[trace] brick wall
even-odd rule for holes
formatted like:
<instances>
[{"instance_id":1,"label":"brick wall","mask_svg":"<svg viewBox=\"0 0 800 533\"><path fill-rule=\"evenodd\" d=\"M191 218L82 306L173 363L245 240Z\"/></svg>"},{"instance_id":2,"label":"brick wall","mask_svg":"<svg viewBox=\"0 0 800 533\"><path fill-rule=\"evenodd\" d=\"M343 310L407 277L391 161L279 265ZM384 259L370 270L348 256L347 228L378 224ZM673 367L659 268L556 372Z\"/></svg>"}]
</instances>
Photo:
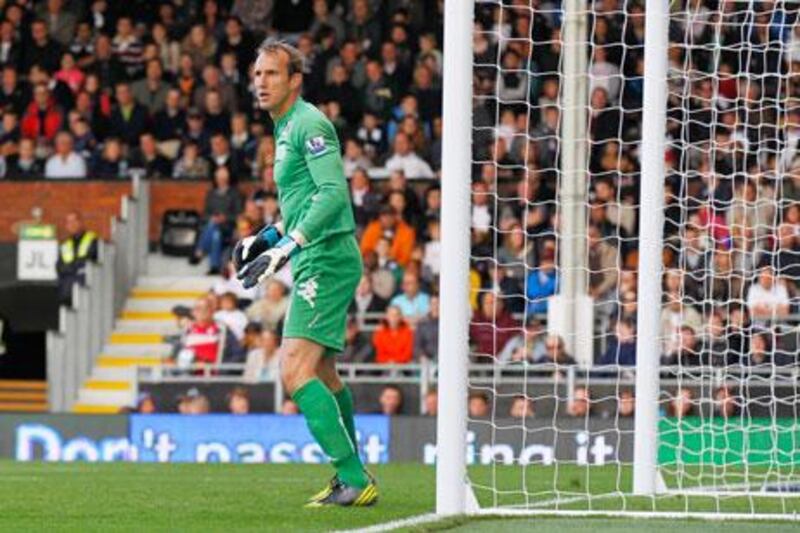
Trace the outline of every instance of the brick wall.
<instances>
[{"instance_id":1,"label":"brick wall","mask_svg":"<svg viewBox=\"0 0 800 533\"><path fill-rule=\"evenodd\" d=\"M44 221L59 226L59 238L63 238L63 219L68 212L77 210L82 213L88 227L97 232L105 239L110 238L110 217L119 215L121 198L130 192L130 182L88 181L68 181L62 182L48 181L12 182L0 182L0 242L15 242L17 238L13 230L18 221L29 220L32 207L42 207ZM205 195L210 186L208 181L155 181L151 183L150 241L158 241L163 213L170 209L194 209L202 213ZM250 183L239 186L242 193L248 195L257 185Z\"/></svg>"},{"instance_id":2,"label":"brick wall","mask_svg":"<svg viewBox=\"0 0 800 533\"><path fill-rule=\"evenodd\" d=\"M49 181L33 181L29 182L0 182L0 242L13 242L18 240L13 228L18 222L31 219L31 210L35 207L43 208L43 221L57 225L59 232L59 238L63 238L63 220L68 212L76 210L81 212L88 228L94 230L107 239L110 234L110 218L119 214L121 197L130 193L130 182L72 181L61 182Z\"/></svg>"}]
</instances>

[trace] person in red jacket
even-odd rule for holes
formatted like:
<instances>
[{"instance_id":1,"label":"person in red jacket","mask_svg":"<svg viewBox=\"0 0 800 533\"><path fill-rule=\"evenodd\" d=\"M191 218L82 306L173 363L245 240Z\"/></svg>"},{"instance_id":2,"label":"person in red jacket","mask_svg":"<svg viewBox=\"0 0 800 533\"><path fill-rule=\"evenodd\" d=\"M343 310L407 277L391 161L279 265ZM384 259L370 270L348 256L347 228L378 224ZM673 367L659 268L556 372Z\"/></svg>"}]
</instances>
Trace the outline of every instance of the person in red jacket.
<instances>
[{"instance_id":1,"label":"person in red jacket","mask_svg":"<svg viewBox=\"0 0 800 533\"><path fill-rule=\"evenodd\" d=\"M400 308L395 306L390 306L387 310L383 323L378 327L373 336L373 345L375 349L375 362L383 364L403 364L411 362L413 351L413 330L403 318Z\"/></svg>"},{"instance_id":2,"label":"person in red jacket","mask_svg":"<svg viewBox=\"0 0 800 533\"><path fill-rule=\"evenodd\" d=\"M27 108L25 113L21 121L21 133L23 137L37 140L44 137L48 142L52 141L55 135L60 129L63 122L63 117L60 110L56 105L46 85L40 84L34 88L33 95L33 99Z\"/></svg>"}]
</instances>

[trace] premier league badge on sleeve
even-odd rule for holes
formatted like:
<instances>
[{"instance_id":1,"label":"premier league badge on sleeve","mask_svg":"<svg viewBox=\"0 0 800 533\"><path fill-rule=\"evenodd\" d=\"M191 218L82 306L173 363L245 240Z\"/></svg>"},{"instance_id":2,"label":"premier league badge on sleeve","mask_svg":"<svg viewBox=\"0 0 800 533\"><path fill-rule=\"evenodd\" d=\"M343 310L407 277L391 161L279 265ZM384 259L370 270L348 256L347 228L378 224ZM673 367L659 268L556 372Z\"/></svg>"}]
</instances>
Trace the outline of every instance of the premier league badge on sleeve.
<instances>
[{"instance_id":1,"label":"premier league badge on sleeve","mask_svg":"<svg viewBox=\"0 0 800 533\"><path fill-rule=\"evenodd\" d=\"M322 136L318 136L310 139L306 143L308 151L311 155L318 155L325 151L326 147L325 141Z\"/></svg>"}]
</instances>

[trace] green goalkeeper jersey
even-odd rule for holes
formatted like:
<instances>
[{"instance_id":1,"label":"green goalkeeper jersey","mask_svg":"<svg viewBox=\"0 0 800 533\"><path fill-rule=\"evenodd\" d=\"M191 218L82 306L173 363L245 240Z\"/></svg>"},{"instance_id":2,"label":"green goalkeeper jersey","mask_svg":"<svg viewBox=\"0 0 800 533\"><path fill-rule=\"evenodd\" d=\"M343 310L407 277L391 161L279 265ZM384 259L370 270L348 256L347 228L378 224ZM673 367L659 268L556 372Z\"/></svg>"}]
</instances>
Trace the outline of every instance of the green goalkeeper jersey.
<instances>
[{"instance_id":1,"label":"green goalkeeper jersey","mask_svg":"<svg viewBox=\"0 0 800 533\"><path fill-rule=\"evenodd\" d=\"M286 234L298 230L306 240L305 248L314 246L335 235L354 232L355 224L337 136L333 124L315 107L299 97L286 114L275 123L275 137L276 141L274 173L278 191L278 198Z\"/></svg>"}]
</instances>

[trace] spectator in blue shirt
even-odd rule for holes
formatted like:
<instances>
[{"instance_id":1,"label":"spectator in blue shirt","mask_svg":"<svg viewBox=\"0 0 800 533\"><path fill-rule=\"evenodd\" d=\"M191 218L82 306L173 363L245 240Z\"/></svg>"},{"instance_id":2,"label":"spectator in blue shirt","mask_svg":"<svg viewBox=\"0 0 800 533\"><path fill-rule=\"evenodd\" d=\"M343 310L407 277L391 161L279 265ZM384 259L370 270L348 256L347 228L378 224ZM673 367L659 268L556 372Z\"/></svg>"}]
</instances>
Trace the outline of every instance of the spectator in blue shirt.
<instances>
[{"instance_id":1,"label":"spectator in blue shirt","mask_svg":"<svg viewBox=\"0 0 800 533\"><path fill-rule=\"evenodd\" d=\"M413 325L418 321L427 315L430 309L430 296L426 293L421 291L419 279L416 273L412 272L407 272L403 275L402 284L402 292L394 297L390 302L390 305L399 307L403 315L404 319Z\"/></svg>"},{"instance_id":2,"label":"spectator in blue shirt","mask_svg":"<svg viewBox=\"0 0 800 533\"><path fill-rule=\"evenodd\" d=\"M554 254L549 250L545 250L542 255L539 266L533 269L528 276L527 283L528 314L542 314L547 312L547 299L556 293L558 288L558 277L554 261Z\"/></svg>"},{"instance_id":3,"label":"spectator in blue shirt","mask_svg":"<svg viewBox=\"0 0 800 533\"><path fill-rule=\"evenodd\" d=\"M615 328L615 339L609 344L608 348L599 361L599 365L609 365L632 366L636 365L636 342L635 323L633 318L625 318L617 321Z\"/></svg>"}]
</instances>

